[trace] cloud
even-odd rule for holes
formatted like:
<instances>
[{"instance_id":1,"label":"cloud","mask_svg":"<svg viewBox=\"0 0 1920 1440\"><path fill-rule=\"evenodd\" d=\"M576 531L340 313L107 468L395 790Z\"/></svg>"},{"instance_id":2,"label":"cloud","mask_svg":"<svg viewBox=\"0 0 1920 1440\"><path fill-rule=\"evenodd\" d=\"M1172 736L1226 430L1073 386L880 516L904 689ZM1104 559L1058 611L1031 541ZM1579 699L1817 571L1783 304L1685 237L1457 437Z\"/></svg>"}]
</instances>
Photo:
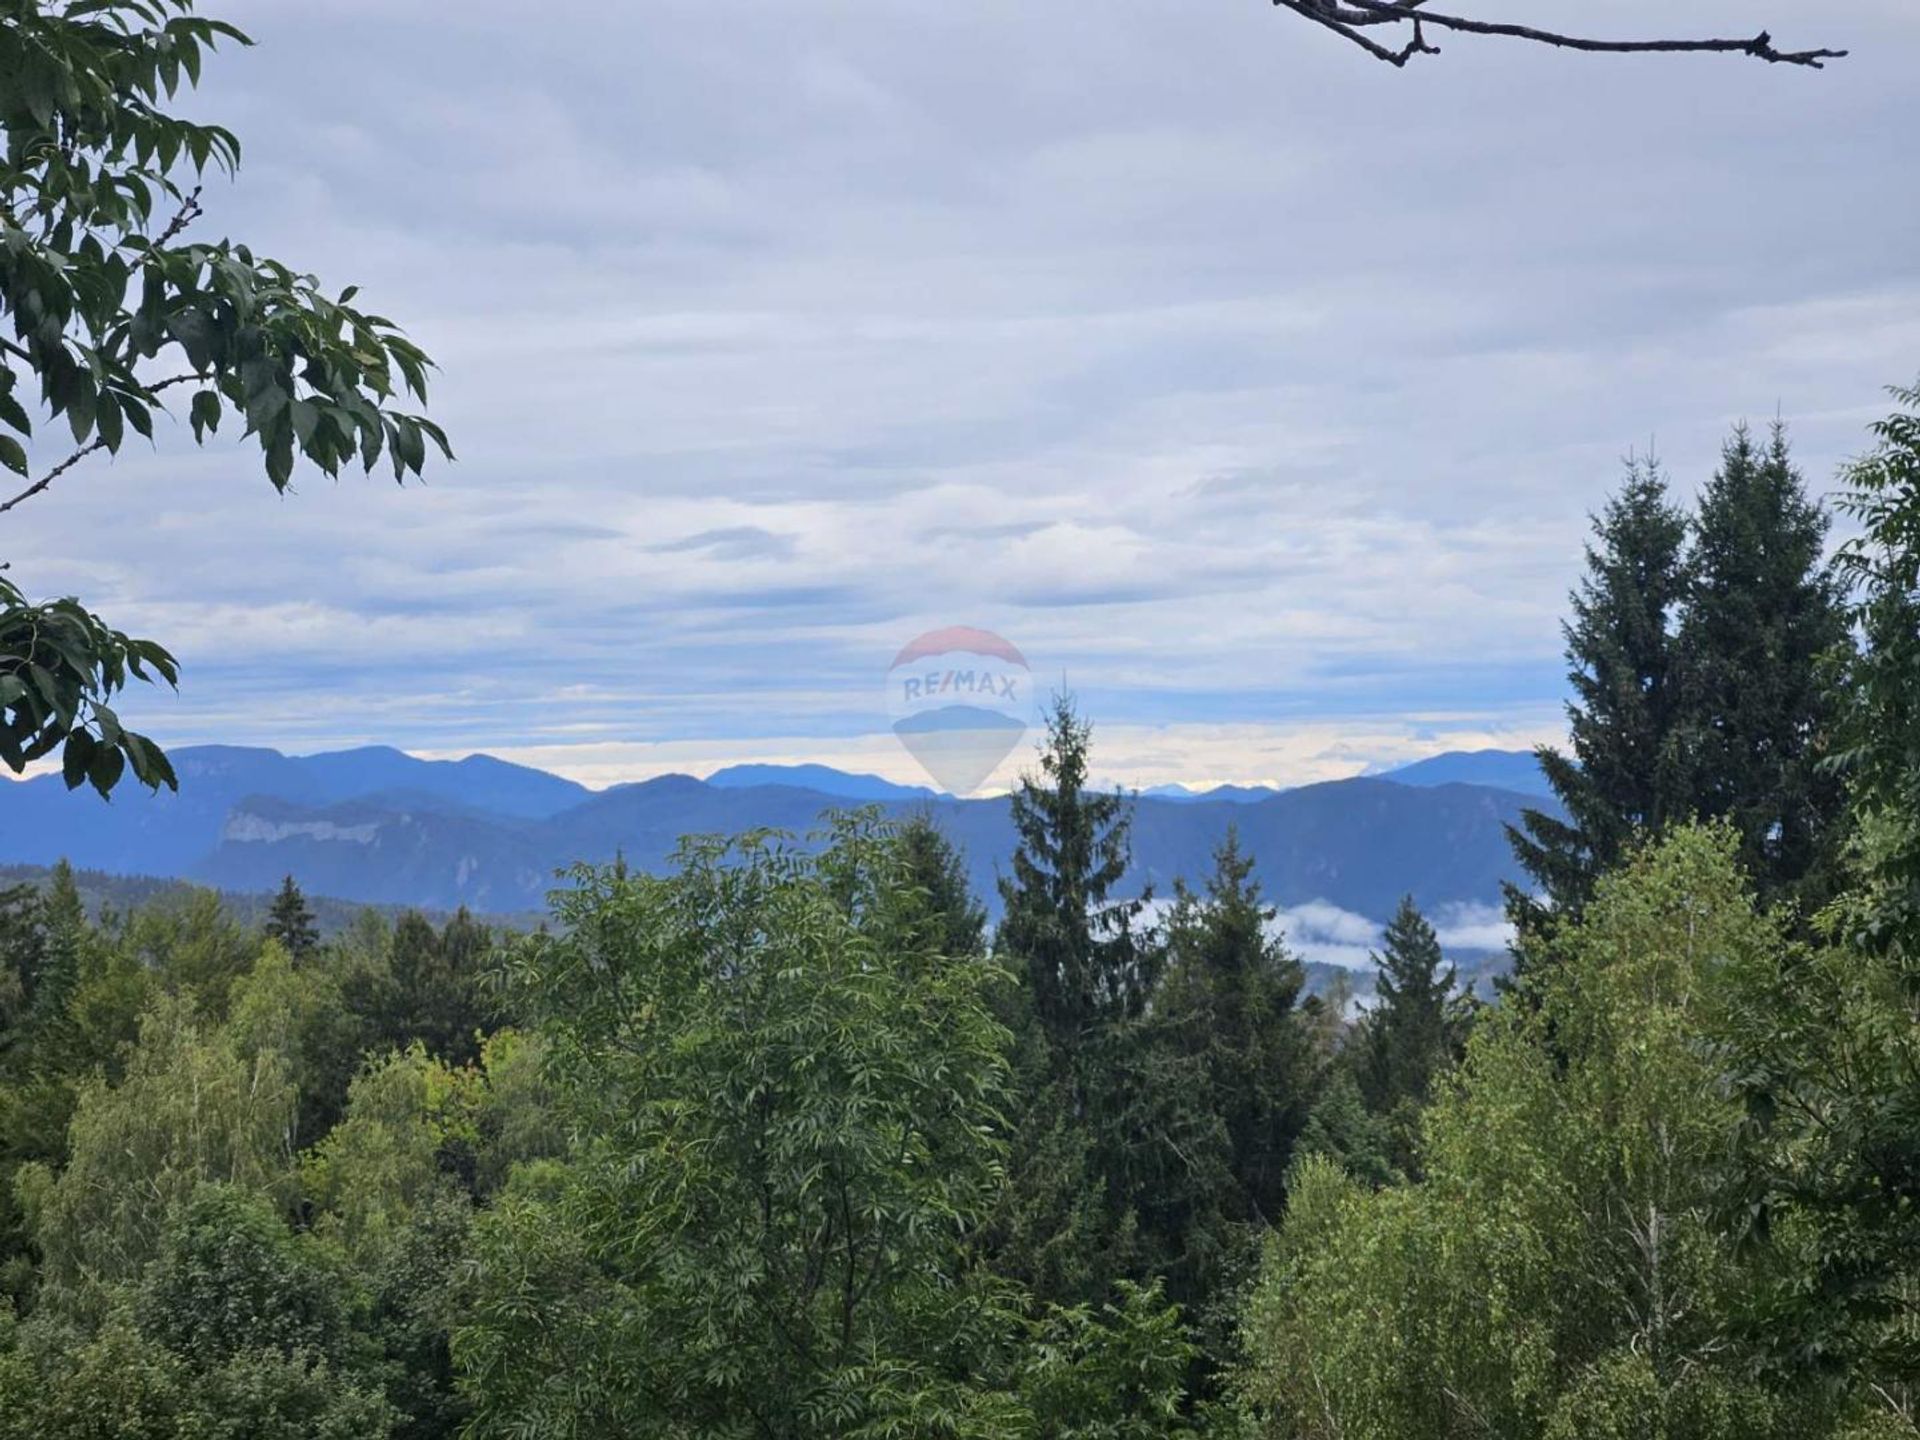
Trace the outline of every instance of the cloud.
<instances>
[{"instance_id":1,"label":"cloud","mask_svg":"<svg viewBox=\"0 0 1920 1440\"><path fill-rule=\"evenodd\" d=\"M1504 952L1512 945L1515 933L1503 910L1495 906L1473 903L1457 903L1440 907L1434 918L1435 928L1442 947L1447 951Z\"/></svg>"},{"instance_id":2,"label":"cloud","mask_svg":"<svg viewBox=\"0 0 1920 1440\"><path fill-rule=\"evenodd\" d=\"M650 548L655 552L667 554L700 551L717 560L786 559L794 553L794 538L789 535L779 535L757 526L743 525L702 531L675 541L657 543Z\"/></svg>"},{"instance_id":3,"label":"cloud","mask_svg":"<svg viewBox=\"0 0 1920 1440\"><path fill-rule=\"evenodd\" d=\"M1864 0L1800 21L1857 56L1818 77L1728 61L1602 60L1464 43L1418 73L1393 74L1267 7L1126 0L1097 7L808 0L750 13L731 0L555 0L536 28L508 1L345 0L325 11L246 6L259 46L220 57L194 110L241 133L248 158L237 187L210 189L206 233L240 235L397 315L440 362L433 403L463 458L419 487L302 475L284 500L228 438L197 455L176 428L1 518L16 576L35 593L81 592L121 627L174 643L186 667L182 696L136 696L128 718L166 739L562 751L598 775L700 745L740 758L882 750L877 678L904 638L945 623L989 625L1078 692L1100 724L1100 766L1134 782L1305 779L1471 744L1554 737L1563 679L1557 623L1587 524L1629 448L1655 441L1684 488L1702 480L1732 419L1786 413L1815 480L1854 450L1920 337L1920 207L1903 145L1920 13ZM1652 0L1620 0L1607 21L1624 33L1671 15ZM1689 25L1741 18L1746 6L1703 0Z\"/></svg>"}]
</instances>

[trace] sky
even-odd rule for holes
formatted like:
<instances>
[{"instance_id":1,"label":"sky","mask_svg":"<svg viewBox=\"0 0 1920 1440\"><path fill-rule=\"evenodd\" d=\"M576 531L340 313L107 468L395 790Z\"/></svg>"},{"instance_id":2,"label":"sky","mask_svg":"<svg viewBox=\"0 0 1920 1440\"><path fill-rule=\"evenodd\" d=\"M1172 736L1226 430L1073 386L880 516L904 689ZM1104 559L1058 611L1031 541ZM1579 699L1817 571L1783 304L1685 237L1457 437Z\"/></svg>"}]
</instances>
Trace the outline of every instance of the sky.
<instances>
[{"instance_id":1,"label":"sky","mask_svg":"<svg viewBox=\"0 0 1920 1440\"><path fill-rule=\"evenodd\" d=\"M547 0L343 0L215 5L259 42L216 58L191 109L241 135L240 178L212 185L197 235L239 237L396 317L439 363L431 404L460 455L418 485L304 474L285 498L230 438L196 453L183 423L0 518L0 546L30 594L77 593L121 628L163 640L182 658L182 691L131 696L125 713L164 743L257 743L296 753L374 742L445 757L483 750L603 784L739 761L815 761L921 779L886 727L885 670L906 640L942 625L987 627L1017 644L1043 687L1067 686L1096 724L1096 770L1129 783L1303 783L1458 748L1523 747L1563 733L1560 618L1589 523L1630 452L1657 449L1683 496L1705 481L1731 424L1784 417L1818 491L1920 364L1920 199L1912 164L1920 9L1907 0L1689 0L1686 27L1855 50L1823 73L1715 57L1592 58L1465 38L1399 73L1257 0L783 0ZM1672 30L1672 4L1539 2L1507 9L1621 34Z\"/></svg>"}]
</instances>

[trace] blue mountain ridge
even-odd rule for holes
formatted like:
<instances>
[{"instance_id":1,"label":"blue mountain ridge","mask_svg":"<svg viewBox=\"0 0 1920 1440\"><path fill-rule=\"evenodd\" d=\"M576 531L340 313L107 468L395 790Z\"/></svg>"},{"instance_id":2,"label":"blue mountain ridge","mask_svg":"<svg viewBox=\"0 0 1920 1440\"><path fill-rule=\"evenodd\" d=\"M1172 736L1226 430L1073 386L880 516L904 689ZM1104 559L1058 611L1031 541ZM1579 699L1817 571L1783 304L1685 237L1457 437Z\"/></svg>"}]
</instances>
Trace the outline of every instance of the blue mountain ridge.
<instances>
[{"instance_id":1,"label":"blue mountain ridge","mask_svg":"<svg viewBox=\"0 0 1920 1440\"><path fill-rule=\"evenodd\" d=\"M820 764L739 764L716 770L704 778L709 786L732 789L771 785L781 785L810 790L823 794L863 801L931 799L940 793L927 786L899 784L871 774L846 772Z\"/></svg>"},{"instance_id":2,"label":"blue mountain ridge","mask_svg":"<svg viewBox=\"0 0 1920 1440\"><path fill-rule=\"evenodd\" d=\"M172 754L183 785L178 795L122 787L111 803L67 791L56 775L0 786L0 863L44 865L65 857L81 868L185 879L236 891L266 892L290 872L312 893L365 902L517 913L540 909L560 872L577 861L608 862L617 854L641 869L664 867L683 836L775 828L805 837L834 809L874 802L890 817L927 812L964 849L973 885L994 911L1015 838L1005 797L963 801L823 767L734 767L706 780L673 774L597 792L540 771L480 755L457 761L426 761L383 747L304 757L241 747L185 747ZM1270 902L1288 907L1318 900L1378 920L1407 892L1429 909L1496 905L1514 869L1504 830L1537 798L1510 790L1458 782L1408 786L1391 776L1350 779L1258 795L1140 796L1133 812L1134 863L1122 890L1168 895L1176 878L1199 884L1230 824L1254 858Z\"/></svg>"}]
</instances>

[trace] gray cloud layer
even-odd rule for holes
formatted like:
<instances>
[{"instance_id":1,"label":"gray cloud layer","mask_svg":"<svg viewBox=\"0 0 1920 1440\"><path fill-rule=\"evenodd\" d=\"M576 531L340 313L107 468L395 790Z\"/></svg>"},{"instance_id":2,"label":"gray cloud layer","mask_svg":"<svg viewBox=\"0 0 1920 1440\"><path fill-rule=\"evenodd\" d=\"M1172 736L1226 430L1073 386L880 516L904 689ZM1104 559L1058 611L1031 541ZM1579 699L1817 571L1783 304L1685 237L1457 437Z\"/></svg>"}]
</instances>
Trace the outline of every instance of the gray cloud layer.
<instances>
[{"instance_id":1,"label":"gray cloud layer","mask_svg":"<svg viewBox=\"0 0 1920 1440\"><path fill-rule=\"evenodd\" d=\"M1597 60L1455 41L1441 59L1397 75L1255 2L1134 0L1049 5L655 0L646 5L338 0L324 7L239 6L260 47L221 59L198 106L242 133L246 168L202 222L368 291L442 362L436 406L463 457L421 489L309 477L283 502L234 450L188 454L183 433L85 474L2 522L17 572L35 590L78 589L124 624L176 642L188 666L185 695L138 706L160 735L310 746L372 738L428 750L533 748L586 765L671 740L725 740L741 755L844 743L879 728L879 676L905 637L947 622L998 628L1133 744L1139 779L1227 764L1183 728L1201 724L1337 734L1346 716L1384 752L1550 732L1559 688L1557 618L1586 523L1628 448L1654 442L1686 485L1703 479L1728 423L1783 411L1816 478L1859 445L1882 387L1920 366L1920 201L1910 180L1919 13L1906 0L1688 5L1687 28L1753 28L1858 51L1824 75L1723 60ZM1670 25L1671 5L1530 6L1622 32Z\"/></svg>"}]
</instances>

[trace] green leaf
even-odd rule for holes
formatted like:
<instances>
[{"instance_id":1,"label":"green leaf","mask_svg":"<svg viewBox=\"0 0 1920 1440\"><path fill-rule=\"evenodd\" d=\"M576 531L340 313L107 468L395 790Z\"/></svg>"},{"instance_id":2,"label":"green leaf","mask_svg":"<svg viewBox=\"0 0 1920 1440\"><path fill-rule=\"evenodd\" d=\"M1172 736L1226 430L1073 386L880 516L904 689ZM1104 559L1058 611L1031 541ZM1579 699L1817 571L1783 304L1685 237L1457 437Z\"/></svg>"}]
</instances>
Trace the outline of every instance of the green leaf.
<instances>
[{"instance_id":1,"label":"green leaf","mask_svg":"<svg viewBox=\"0 0 1920 1440\"><path fill-rule=\"evenodd\" d=\"M10 395L0 390L0 419L23 435L31 435L31 421L23 407Z\"/></svg>"},{"instance_id":2,"label":"green leaf","mask_svg":"<svg viewBox=\"0 0 1920 1440\"><path fill-rule=\"evenodd\" d=\"M290 482L293 463L293 452L290 435L272 443L266 451L266 464L269 477L277 490L284 491Z\"/></svg>"},{"instance_id":3,"label":"green leaf","mask_svg":"<svg viewBox=\"0 0 1920 1440\"><path fill-rule=\"evenodd\" d=\"M124 437L123 416L116 397L111 392L103 392L100 396L96 420L99 437L110 453L117 453Z\"/></svg>"},{"instance_id":4,"label":"green leaf","mask_svg":"<svg viewBox=\"0 0 1920 1440\"><path fill-rule=\"evenodd\" d=\"M96 395L91 379L82 376L77 378L68 397L66 410L75 444L85 445L93 432L95 423Z\"/></svg>"},{"instance_id":5,"label":"green leaf","mask_svg":"<svg viewBox=\"0 0 1920 1440\"><path fill-rule=\"evenodd\" d=\"M190 420L196 443L203 443L205 435L216 431L222 413L218 393L211 390L201 390L194 395L190 407Z\"/></svg>"},{"instance_id":6,"label":"green leaf","mask_svg":"<svg viewBox=\"0 0 1920 1440\"><path fill-rule=\"evenodd\" d=\"M123 773L126 762L121 750L112 746L99 746L94 754L85 776L103 798L107 797Z\"/></svg>"},{"instance_id":7,"label":"green leaf","mask_svg":"<svg viewBox=\"0 0 1920 1440\"><path fill-rule=\"evenodd\" d=\"M76 730L67 736L62 761L62 773L67 789L74 790L86 780L99 748L93 736L84 730Z\"/></svg>"},{"instance_id":8,"label":"green leaf","mask_svg":"<svg viewBox=\"0 0 1920 1440\"><path fill-rule=\"evenodd\" d=\"M0 435L0 465L24 477L28 474L28 465L25 451L19 442L10 437Z\"/></svg>"}]
</instances>

